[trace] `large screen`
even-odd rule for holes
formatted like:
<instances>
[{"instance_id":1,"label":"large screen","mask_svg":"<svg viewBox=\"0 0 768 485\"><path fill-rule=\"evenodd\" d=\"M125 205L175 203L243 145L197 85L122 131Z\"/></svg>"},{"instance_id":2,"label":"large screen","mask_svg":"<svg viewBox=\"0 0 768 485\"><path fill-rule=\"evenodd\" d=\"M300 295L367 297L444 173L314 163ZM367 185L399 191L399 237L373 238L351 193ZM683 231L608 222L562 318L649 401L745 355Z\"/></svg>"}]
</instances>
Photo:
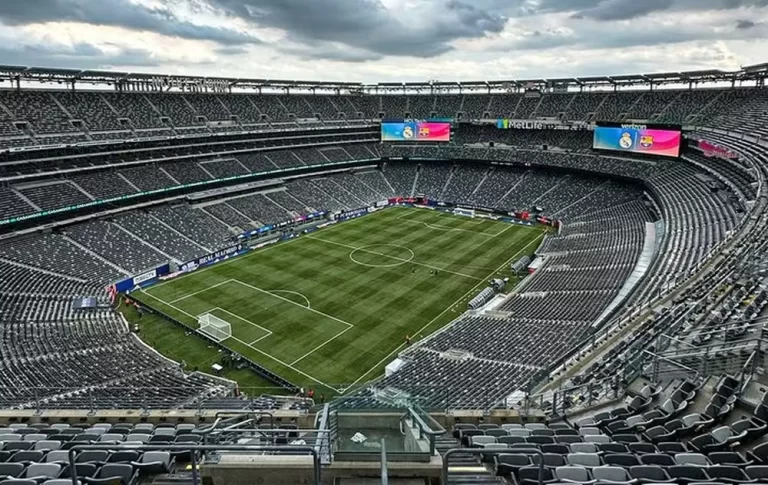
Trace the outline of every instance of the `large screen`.
<instances>
[{"instance_id":1,"label":"large screen","mask_svg":"<svg viewBox=\"0 0 768 485\"><path fill-rule=\"evenodd\" d=\"M407 120L403 121L383 121L381 125L381 135L382 141L409 141L446 142L450 141L451 129L451 123L442 121L418 121Z\"/></svg>"},{"instance_id":2,"label":"large screen","mask_svg":"<svg viewBox=\"0 0 768 485\"><path fill-rule=\"evenodd\" d=\"M594 128L593 148L600 150L622 151L636 153L672 157L679 157L682 143L682 132L680 126L672 125L622 124L616 123L600 123Z\"/></svg>"}]
</instances>

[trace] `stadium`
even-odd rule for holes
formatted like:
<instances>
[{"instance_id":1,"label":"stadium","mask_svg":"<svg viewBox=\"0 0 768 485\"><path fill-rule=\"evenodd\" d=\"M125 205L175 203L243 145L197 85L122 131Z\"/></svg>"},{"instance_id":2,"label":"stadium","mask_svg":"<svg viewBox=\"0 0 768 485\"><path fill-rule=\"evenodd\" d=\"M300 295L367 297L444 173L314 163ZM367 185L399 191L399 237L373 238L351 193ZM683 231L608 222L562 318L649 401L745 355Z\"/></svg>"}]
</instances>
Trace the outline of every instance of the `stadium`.
<instances>
[{"instance_id":1,"label":"stadium","mask_svg":"<svg viewBox=\"0 0 768 485\"><path fill-rule=\"evenodd\" d=\"M353 83L188 76L0 65L0 485L297 483L508 484L768 483L768 402L765 343L768 143L768 64L739 69L473 82Z\"/></svg>"}]
</instances>

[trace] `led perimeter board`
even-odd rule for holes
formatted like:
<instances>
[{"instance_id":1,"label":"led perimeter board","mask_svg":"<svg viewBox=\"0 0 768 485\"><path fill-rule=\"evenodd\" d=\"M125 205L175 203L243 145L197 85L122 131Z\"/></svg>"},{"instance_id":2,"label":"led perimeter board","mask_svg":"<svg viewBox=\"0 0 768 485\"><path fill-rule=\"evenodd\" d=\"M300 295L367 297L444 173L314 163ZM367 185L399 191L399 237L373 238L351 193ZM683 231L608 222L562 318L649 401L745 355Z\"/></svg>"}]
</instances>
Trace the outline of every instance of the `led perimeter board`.
<instances>
[{"instance_id":1,"label":"led perimeter board","mask_svg":"<svg viewBox=\"0 0 768 485\"><path fill-rule=\"evenodd\" d=\"M440 120L383 120L381 124L381 141L407 141L430 142L449 142L451 135L451 125L450 121Z\"/></svg>"},{"instance_id":2,"label":"led perimeter board","mask_svg":"<svg viewBox=\"0 0 768 485\"><path fill-rule=\"evenodd\" d=\"M593 149L628 152L670 157L679 157L682 143L682 129L680 125L617 123L608 123L598 122L594 128Z\"/></svg>"}]
</instances>

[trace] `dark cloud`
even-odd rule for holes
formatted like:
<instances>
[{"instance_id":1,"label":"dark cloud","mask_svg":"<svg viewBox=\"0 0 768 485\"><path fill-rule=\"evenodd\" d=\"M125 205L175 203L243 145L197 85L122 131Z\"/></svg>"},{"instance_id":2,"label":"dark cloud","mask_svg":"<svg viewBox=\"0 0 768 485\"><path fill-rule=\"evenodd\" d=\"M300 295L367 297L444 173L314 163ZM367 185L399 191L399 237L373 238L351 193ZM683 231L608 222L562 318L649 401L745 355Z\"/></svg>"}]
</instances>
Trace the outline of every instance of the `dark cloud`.
<instances>
[{"instance_id":1,"label":"dark cloud","mask_svg":"<svg viewBox=\"0 0 768 485\"><path fill-rule=\"evenodd\" d=\"M231 46L222 46L215 49L215 54L225 56L240 55L247 54L249 50L244 47L235 45Z\"/></svg>"},{"instance_id":2,"label":"dark cloud","mask_svg":"<svg viewBox=\"0 0 768 485\"><path fill-rule=\"evenodd\" d=\"M646 15L650 13L666 10L671 8L671 2L667 0L605 0L596 6L585 10L580 11L577 15L581 18L588 18L605 21L616 20L626 20Z\"/></svg>"},{"instance_id":3,"label":"dark cloud","mask_svg":"<svg viewBox=\"0 0 768 485\"><path fill-rule=\"evenodd\" d=\"M754 22L750 20L744 19L739 19L736 24L736 28L740 30L750 29L758 25Z\"/></svg>"},{"instance_id":4,"label":"dark cloud","mask_svg":"<svg viewBox=\"0 0 768 485\"><path fill-rule=\"evenodd\" d=\"M0 0L0 22L12 26L34 23L66 21L71 22L80 22L88 24L122 27L134 30L154 32L169 36L191 39L210 40L223 44L234 45L253 43L260 43L259 39L249 34L233 30L194 24L180 19L168 9L150 9L126 0Z\"/></svg>"},{"instance_id":5,"label":"dark cloud","mask_svg":"<svg viewBox=\"0 0 768 485\"><path fill-rule=\"evenodd\" d=\"M115 53L108 53L96 46L86 43L79 43L72 46L42 46L38 45L6 46L0 46L0 57L4 64L26 66L43 66L55 68L71 68L75 66L81 69L109 69L117 66L154 67L160 67L162 63L152 57L150 52L139 49L123 49Z\"/></svg>"},{"instance_id":6,"label":"dark cloud","mask_svg":"<svg viewBox=\"0 0 768 485\"><path fill-rule=\"evenodd\" d=\"M626 20L640 17L657 12L672 11L676 12L685 11L728 10L749 7L763 7L768 6L768 0L541 0L536 7L537 12L574 12L572 17L577 19L586 18L603 21Z\"/></svg>"},{"instance_id":7,"label":"dark cloud","mask_svg":"<svg viewBox=\"0 0 768 485\"><path fill-rule=\"evenodd\" d=\"M507 19L502 14L479 7L475 2L452 0L445 2L425 2L409 11L398 13L404 16L411 16L408 22L402 22L378 0L207 0L212 7L260 26L280 29L286 32L290 41L303 46L310 52L320 43L321 47L317 49L317 55L338 59L348 55L338 50L322 47L329 44L346 46L354 51L351 56L356 60L375 59L384 55L422 57L434 57L452 50L451 42L458 39L475 38L502 31Z\"/></svg>"}]
</instances>

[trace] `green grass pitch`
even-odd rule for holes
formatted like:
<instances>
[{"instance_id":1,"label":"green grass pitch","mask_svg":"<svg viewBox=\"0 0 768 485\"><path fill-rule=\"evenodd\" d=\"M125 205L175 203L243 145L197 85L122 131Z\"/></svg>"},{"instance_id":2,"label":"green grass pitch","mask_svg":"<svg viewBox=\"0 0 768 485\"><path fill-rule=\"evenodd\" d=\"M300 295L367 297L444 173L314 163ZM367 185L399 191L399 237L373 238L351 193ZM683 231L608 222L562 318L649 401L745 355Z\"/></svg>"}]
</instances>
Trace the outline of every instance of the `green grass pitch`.
<instances>
[{"instance_id":1,"label":"green grass pitch","mask_svg":"<svg viewBox=\"0 0 768 485\"><path fill-rule=\"evenodd\" d=\"M330 395L340 394L381 374L383 367L404 347L406 335L418 340L441 328L466 310L466 303L495 277L512 276L508 265L524 255L533 253L543 237L543 228L522 226L484 219L475 219L424 209L398 207L386 209L252 252L151 287L132 296L196 329L198 315L208 312L232 324L232 336L223 342L227 347L255 361L296 384ZM183 340L171 345L184 346Z\"/></svg>"}]
</instances>

